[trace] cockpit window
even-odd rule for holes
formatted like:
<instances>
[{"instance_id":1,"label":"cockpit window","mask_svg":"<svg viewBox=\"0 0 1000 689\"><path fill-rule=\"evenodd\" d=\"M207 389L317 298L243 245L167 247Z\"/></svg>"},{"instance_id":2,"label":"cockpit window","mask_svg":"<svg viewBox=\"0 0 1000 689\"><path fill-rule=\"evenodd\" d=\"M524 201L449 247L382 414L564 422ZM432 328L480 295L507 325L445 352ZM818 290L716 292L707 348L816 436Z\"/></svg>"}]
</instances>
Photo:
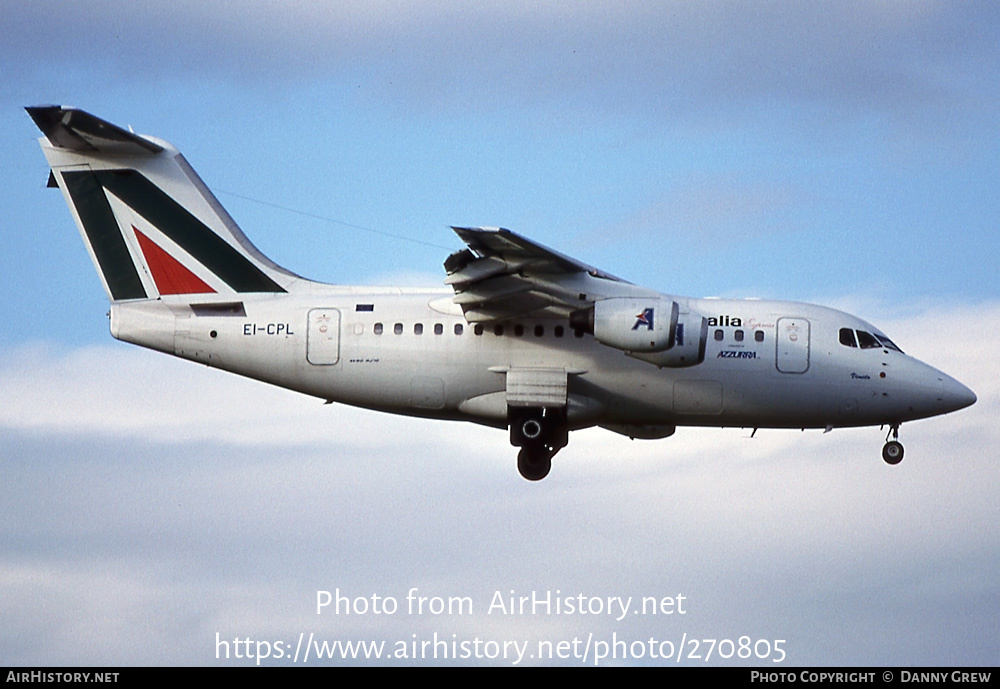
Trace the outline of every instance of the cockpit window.
<instances>
[{"instance_id":1,"label":"cockpit window","mask_svg":"<svg viewBox=\"0 0 1000 689\"><path fill-rule=\"evenodd\" d=\"M902 350L897 346L888 338L886 336L879 334L874 335L881 343L883 347L902 353Z\"/></svg>"},{"instance_id":2,"label":"cockpit window","mask_svg":"<svg viewBox=\"0 0 1000 689\"><path fill-rule=\"evenodd\" d=\"M856 331L850 328L841 328L839 331L839 340L842 345L855 348L859 346L863 349L875 349L884 348L893 350L902 353L902 350L897 346L888 338L881 334L873 334L860 330Z\"/></svg>"},{"instance_id":3,"label":"cockpit window","mask_svg":"<svg viewBox=\"0 0 1000 689\"><path fill-rule=\"evenodd\" d=\"M870 349L879 348L882 346L874 336L864 331L859 330L857 333L859 344L862 349Z\"/></svg>"}]
</instances>

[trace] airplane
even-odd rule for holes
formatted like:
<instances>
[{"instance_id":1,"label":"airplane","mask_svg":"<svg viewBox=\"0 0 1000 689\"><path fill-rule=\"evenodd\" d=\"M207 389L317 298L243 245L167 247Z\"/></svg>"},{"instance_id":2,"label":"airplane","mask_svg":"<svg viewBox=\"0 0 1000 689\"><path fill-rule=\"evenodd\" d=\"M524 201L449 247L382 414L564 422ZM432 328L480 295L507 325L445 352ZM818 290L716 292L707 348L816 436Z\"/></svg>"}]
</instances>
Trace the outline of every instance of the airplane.
<instances>
[{"instance_id":1,"label":"airplane","mask_svg":"<svg viewBox=\"0 0 1000 689\"><path fill-rule=\"evenodd\" d=\"M975 393L954 379L905 353L877 327L850 314L818 305L781 301L691 298L640 287L504 228L452 227L466 246L445 259L445 287L433 289L331 285L308 280L275 264L254 247L176 148L161 139L135 134L73 107L39 106L25 108L44 136L38 140L51 169L47 186L60 188L109 298L111 333L115 338L337 403L411 416L467 421L508 430L510 443L518 449L517 467L523 478L537 482L550 473L552 457L568 444L569 431L597 426L634 439L667 438L680 426L819 429L888 425L882 457L889 465L899 464L904 452L898 437L901 423L960 410L976 402Z\"/></svg>"}]
</instances>

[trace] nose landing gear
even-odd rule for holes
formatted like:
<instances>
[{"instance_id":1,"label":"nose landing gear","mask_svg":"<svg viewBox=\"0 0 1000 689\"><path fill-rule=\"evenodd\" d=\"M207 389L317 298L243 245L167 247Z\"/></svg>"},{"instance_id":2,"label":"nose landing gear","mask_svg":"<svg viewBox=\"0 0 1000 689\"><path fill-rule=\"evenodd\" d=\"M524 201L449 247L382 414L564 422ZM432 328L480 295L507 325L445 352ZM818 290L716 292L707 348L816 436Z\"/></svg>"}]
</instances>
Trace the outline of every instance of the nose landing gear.
<instances>
[{"instance_id":1,"label":"nose landing gear","mask_svg":"<svg viewBox=\"0 0 1000 689\"><path fill-rule=\"evenodd\" d=\"M898 464L902 461L904 454L904 449L902 444L898 442L899 424L892 424L890 431L886 438L886 442L882 450L882 458L887 464L894 465ZM889 435L894 439L889 441Z\"/></svg>"}]
</instances>

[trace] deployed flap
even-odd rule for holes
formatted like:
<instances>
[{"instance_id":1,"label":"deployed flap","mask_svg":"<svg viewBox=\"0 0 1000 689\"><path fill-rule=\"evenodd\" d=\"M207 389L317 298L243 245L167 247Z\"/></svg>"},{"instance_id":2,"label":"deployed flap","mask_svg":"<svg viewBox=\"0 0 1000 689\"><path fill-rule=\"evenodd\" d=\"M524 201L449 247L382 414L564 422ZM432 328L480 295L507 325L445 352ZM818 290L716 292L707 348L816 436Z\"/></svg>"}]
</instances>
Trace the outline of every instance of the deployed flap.
<instances>
[{"instance_id":1,"label":"deployed flap","mask_svg":"<svg viewBox=\"0 0 1000 689\"><path fill-rule=\"evenodd\" d=\"M623 280L502 228L452 228L470 248L451 254L444 264L449 277L444 281L456 290L455 302L460 305L470 323L530 316L552 316L565 317L606 294L610 283L629 284Z\"/></svg>"},{"instance_id":2,"label":"deployed flap","mask_svg":"<svg viewBox=\"0 0 1000 689\"><path fill-rule=\"evenodd\" d=\"M53 146L72 150L93 152L97 151L112 152L122 154L154 154L163 151L162 147L144 138L81 110L59 106L34 106L25 109Z\"/></svg>"}]
</instances>

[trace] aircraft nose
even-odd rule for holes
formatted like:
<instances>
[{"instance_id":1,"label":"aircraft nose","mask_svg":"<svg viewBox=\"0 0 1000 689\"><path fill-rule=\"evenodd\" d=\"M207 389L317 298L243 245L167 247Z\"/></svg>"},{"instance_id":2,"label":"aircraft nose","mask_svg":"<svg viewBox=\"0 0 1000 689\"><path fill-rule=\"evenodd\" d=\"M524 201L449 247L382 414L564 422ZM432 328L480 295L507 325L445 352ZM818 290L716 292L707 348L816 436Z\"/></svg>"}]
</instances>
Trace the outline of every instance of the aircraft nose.
<instances>
[{"instance_id":1,"label":"aircraft nose","mask_svg":"<svg viewBox=\"0 0 1000 689\"><path fill-rule=\"evenodd\" d=\"M958 381L947 376L942 376L940 386L940 395L938 401L948 411L955 411L969 406L973 404L977 401L977 397L973 391Z\"/></svg>"}]
</instances>

